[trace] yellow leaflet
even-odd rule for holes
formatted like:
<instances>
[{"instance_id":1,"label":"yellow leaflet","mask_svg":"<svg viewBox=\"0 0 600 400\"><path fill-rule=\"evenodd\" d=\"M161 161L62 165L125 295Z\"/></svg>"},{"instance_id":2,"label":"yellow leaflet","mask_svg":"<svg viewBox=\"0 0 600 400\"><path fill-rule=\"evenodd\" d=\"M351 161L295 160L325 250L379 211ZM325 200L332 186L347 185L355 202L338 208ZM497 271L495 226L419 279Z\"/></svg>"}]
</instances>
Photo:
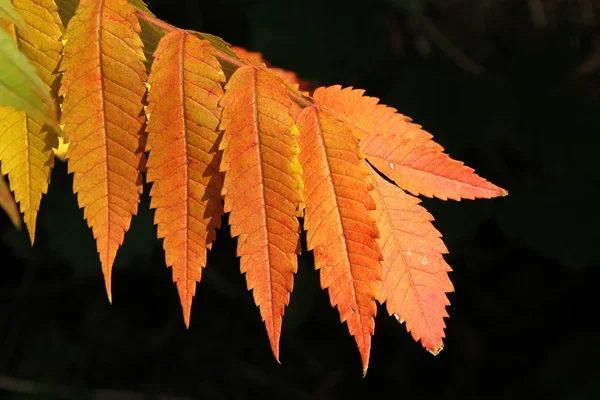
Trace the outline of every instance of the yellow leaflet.
<instances>
[{"instance_id":1,"label":"yellow leaflet","mask_svg":"<svg viewBox=\"0 0 600 400\"><path fill-rule=\"evenodd\" d=\"M32 244L35 236L36 219L42 195L46 193L54 160L52 150L57 144L56 134L47 127L48 117L40 112L34 112L29 108L18 110L18 105L8 102L8 106L0 107L0 159L2 163L2 174L8 174L11 187L23 213ZM62 27L57 8L52 0L22 0L15 5L15 9L22 14L24 22L28 27L27 35L22 35L23 30L3 21L1 33L6 33L10 40L35 66L33 75L38 82L35 90L43 93L46 100L53 104L48 93L56 92L57 77L55 73L60 58ZM10 82L20 95L25 93L8 72ZM0 75L4 75L5 59L0 64Z\"/></svg>"}]
</instances>

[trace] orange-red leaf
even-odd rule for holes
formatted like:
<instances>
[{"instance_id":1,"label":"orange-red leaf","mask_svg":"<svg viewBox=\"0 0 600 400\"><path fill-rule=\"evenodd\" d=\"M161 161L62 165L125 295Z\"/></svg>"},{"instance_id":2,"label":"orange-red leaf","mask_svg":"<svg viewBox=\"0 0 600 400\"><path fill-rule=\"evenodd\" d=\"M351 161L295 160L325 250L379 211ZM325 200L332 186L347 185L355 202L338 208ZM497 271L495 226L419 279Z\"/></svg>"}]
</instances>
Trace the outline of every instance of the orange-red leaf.
<instances>
[{"instance_id":1,"label":"orange-red leaf","mask_svg":"<svg viewBox=\"0 0 600 400\"><path fill-rule=\"evenodd\" d=\"M346 321L350 333L355 339L361 355L364 374L368 367L376 306L382 276L381 253L376 240L379 235L375 220L370 211L375 209L375 204L369 193L373 188L357 140L343 122L327 111L308 106L298 116L296 121L300 131L301 163L304 173L306 205L304 227L307 232L307 250L314 250L315 267L321 270L321 286L328 289L332 306L337 306L340 313L341 321Z\"/></svg>"},{"instance_id":2,"label":"orange-red leaf","mask_svg":"<svg viewBox=\"0 0 600 400\"><path fill-rule=\"evenodd\" d=\"M317 89L314 94L315 103L333 111L349 125L361 140L361 148L369 161L380 171L392 179L402 188L415 195L421 194L430 197L434 196L444 200L449 198L455 200L481 198L489 198L506 195L507 191L491 183L474 173L473 169L443 153L444 148L432 140L432 135L425 131L418 125L411 122L410 118L398 113L392 108L378 103L379 99L362 95L364 90L343 89L339 85Z\"/></svg>"},{"instance_id":3,"label":"orange-red leaf","mask_svg":"<svg viewBox=\"0 0 600 400\"><path fill-rule=\"evenodd\" d=\"M154 54L154 62L148 79L151 87L148 99L149 121L147 127L148 135L146 148L149 152L147 164L147 180L153 183L151 191L151 207L156 208L155 217L159 238L163 238L167 266L173 266L173 281L176 282L183 310L185 323L188 327L192 300L201 277L202 269L206 265L207 251L216 235L215 228L220 227L222 211L221 197L222 175L219 171L220 156L217 150L219 135L217 131L221 115L221 109L218 104L224 94L221 83L226 79L211 45L182 30L177 30L168 34L161 39Z\"/></svg>"},{"instance_id":4,"label":"orange-red leaf","mask_svg":"<svg viewBox=\"0 0 600 400\"><path fill-rule=\"evenodd\" d=\"M21 216L17 206L8 186L3 176L0 173L0 206L7 214L16 228L20 228L22 223Z\"/></svg>"},{"instance_id":5,"label":"orange-red leaf","mask_svg":"<svg viewBox=\"0 0 600 400\"><path fill-rule=\"evenodd\" d=\"M299 150L296 139L297 130L288 112L291 102L287 95L288 89L280 78L255 66L246 66L238 69L227 83L225 94L221 102L223 113L221 127L225 132L220 147L223 151L221 170L226 172L223 191L225 198L225 211L230 213L231 236L238 236L237 256L241 256L240 264L242 273L246 273L248 288L253 290L253 295L267 329L274 355L279 360L279 342L284 307L288 304L293 285L293 274L297 269L297 255L300 251L299 236L299 224L296 215L302 204L302 172L297 157Z\"/></svg>"},{"instance_id":6,"label":"orange-red leaf","mask_svg":"<svg viewBox=\"0 0 600 400\"><path fill-rule=\"evenodd\" d=\"M95 237L104 275L108 295L111 300L111 270L118 249L123 241L124 233L129 229L132 215L136 213L142 186L140 169L144 162L143 147L143 125L145 121L142 99L146 91L144 84L146 80L142 42L139 36L140 28L132 6L125 0L81 0L75 14L68 24L65 35L66 43L60 69L64 74L59 94L64 95L62 121L64 132L71 143L67 154L69 171L74 173L73 191L77 193L79 206L84 208L84 215Z\"/></svg>"},{"instance_id":7,"label":"orange-red leaf","mask_svg":"<svg viewBox=\"0 0 600 400\"><path fill-rule=\"evenodd\" d=\"M386 302L388 312L401 322L406 322L406 327L416 341L420 340L425 348L436 355L443 347L444 330L445 326L443 318L448 316L445 309L449 302L445 293L453 291L453 287L448 277L448 272L452 270L443 259L443 254L447 253L447 249L440 238L441 234L431 224L433 217L419 204L421 200L406 193L398 187L382 178L372 167L368 166L375 188L372 194L377 206L372 212L376 219L380 234L379 242L383 256L383 281L380 302Z\"/></svg>"}]
</instances>

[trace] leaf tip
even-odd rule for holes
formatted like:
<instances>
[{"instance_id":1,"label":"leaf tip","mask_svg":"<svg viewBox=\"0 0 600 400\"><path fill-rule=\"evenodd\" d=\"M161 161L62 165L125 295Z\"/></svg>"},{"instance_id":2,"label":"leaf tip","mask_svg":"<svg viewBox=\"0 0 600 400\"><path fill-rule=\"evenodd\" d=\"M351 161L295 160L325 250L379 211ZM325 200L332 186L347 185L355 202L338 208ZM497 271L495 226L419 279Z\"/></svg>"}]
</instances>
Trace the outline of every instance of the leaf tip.
<instances>
[{"instance_id":1,"label":"leaf tip","mask_svg":"<svg viewBox=\"0 0 600 400\"><path fill-rule=\"evenodd\" d=\"M398 314L394 313L393 316L400 324L403 324L405 322L404 319L401 318Z\"/></svg>"},{"instance_id":2,"label":"leaf tip","mask_svg":"<svg viewBox=\"0 0 600 400\"><path fill-rule=\"evenodd\" d=\"M190 325L191 310L195 286L197 281L191 280L185 281L177 281L176 284L182 308L184 323L188 330ZM193 289L189 291L188 284L191 284Z\"/></svg>"},{"instance_id":3,"label":"leaf tip","mask_svg":"<svg viewBox=\"0 0 600 400\"><path fill-rule=\"evenodd\" d=\"M70 142L67 142L63 136L58 136L58 140L57 147L52 149L53 152L55 157L64 162L67 158L67 154L69 146L70 146Z\"/></svg>"},{"instance_id":4,"label":"leaf tip","mask_svg":"<svg viewBox=\"0 0 600 400\"><path fill-rule=\"evenodd\" d=\"M108 271L104 271L105 285L105 287L109 303L112 305L112 297L111 278L111 273L109 269Z\"/></svg>"},{"instance_id":5,"label":"leaf tip","mask_svg":"<svg viewBox=\"0 0 600 400\"><path fill-rule=\"evenodd\" d=\"M279 345L279 338L274 338L270 340L271 349L274 357L277 363L280 364L281 364L280 358Z\"/></svg>"},{"instance_id":6,"label":"leaf tip","mask_svg":"<svg viewBox=\"0 0 600 400\"><path fill-rule=\"evenodd\" d=\"M26 224L28 232L31 245L33 247L35 239L35 219L34 221L31 225L27 223ZM21 228L20 224L17 228L18 229L20 230Z\"/></svg>"},{"instance_id":7,"label":"leaf tip","mask_svg":"<svg viewBox=\"0 0 600 400\"><path fill-rule=\"evenodd\" d=\"M182 307L184 323L187 330L189 330L190 325L191 307L185 308L187 307Z\"/></svg>"},{"instance_id":8,"label":"leaf tip","mask_svg":"<svg viewBox=\"0 0 600 400\"><path fill-rule=\"evenodd\" d=\"M438 354L444 349L444 345L443 342L436 348L438 349L427 348L427 351L434 356L440 355Z\"/></svg>"}]
</instances>

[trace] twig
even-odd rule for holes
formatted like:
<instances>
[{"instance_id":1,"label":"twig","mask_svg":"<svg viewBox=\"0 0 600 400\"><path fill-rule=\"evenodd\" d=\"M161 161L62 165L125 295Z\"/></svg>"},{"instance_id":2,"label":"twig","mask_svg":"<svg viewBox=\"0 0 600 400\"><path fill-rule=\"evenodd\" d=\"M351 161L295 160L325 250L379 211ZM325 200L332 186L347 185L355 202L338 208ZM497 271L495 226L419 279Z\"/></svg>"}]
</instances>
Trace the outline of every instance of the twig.
<instances>
[{"instance_id":1,"label":"twig","mask_svg":"<svg viewBox=\"0 0 600 400\"><path fill-rule=\"evenodd\" d=\"M548 21L545 10L542 0L526 0L529 7L534 27L538 30L541 30L546 28L548 24Z\"/></svg>"},{"instance_id":2,"label":"twig","mask_svg":"<svg viewBox=\"0 0 600 400\"><path fill-rule=\"evenodd\" d=\"M142 400L151 398L155 400L191 400L190 398L168 395L161 395L159 394L151 395L129 391L125 391L105 389L101 389L89 390L86 394L80 391L66 386L56 385L49 385L22 379L5 376L0 376L0 390L32 395L43 394L48 394L61 399L77 399L86 398L92 400Z\"/></svg>"},{"instance_id":3,"label":"twig","mask_svg":"<svg viewBox=\"0 0 600 400\"><path fill-rule=\"evenodd\" d=\"M140 10L136 9L135 10L135 15L139 18L145 20L158 27L162 29L166 32L170 32L180 29L168 23L150 15Z\"/></svg>"},{"instance_id":4,"label":"twig","mask_svg":"<svg viewBox=\"0 0 600 400\"><path fill-rule=\"evenodd\" d=\"M450 41L435 25L429 18L423 16L422 19L423 27L430 38L446 55L449 58L458 66L464 70L474 75L481 75L485 72L485 68L472 60Z\"/></svg>"},{"instance_id":5,"label":"twig","mask_svg":"<svg viewBox=\"0 0 600 400\"><path fill-rule=\"evenodd\" d=\"M587 27L594 25L596 18L594 7L590 0L580 0L580 8L583 25Z\"/></svg>"}]
</instances>

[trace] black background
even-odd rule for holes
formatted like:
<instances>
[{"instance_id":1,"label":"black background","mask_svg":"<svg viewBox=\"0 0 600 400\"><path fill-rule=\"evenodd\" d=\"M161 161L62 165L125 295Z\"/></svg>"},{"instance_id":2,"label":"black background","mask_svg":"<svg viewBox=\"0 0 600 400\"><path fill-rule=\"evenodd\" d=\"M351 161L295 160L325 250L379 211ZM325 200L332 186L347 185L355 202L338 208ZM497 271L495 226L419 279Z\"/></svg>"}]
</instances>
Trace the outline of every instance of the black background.
<instances>
[{"instance_id":1,"label":"black background","mask_svg":"<svg viewBox=\"0 0 600 400\"><path fill-rule=\"evenodd\" d=\"M600 181L597 152L599 147L600 5L597 0L540 1L516 0L364 0L244 1L156 0L147 2L153 13L177 26L214 34L233 44L261 52L274 65L294 71L317 86L335 84L359 87L422 124L448 152L511 193L507 198L459 202L423 199L451 252L446 258L455 271L450 275L457 292L450 294L446 347L437 358L430 355L380 306L369 371L363 380L357 348L320 286L309 255L302 255L294 293L284 319L280 366L273 358L259 313L245 284L225 219L194 302L190 330L184 328L178 297L153 227L146 186L140 210L117 258L113 276L113 306L108 304L92 236L71 193L72 180L63 163L57 162L48 195L42 201L35 247L29 249L26 232L16 232L5 215L0 215L0 394L11 399L97 398L246 399L332 399L375 398L504 399L513 398L600 399L598 331L600 264L597 206Z\"/></svg>"}]
</instances>

